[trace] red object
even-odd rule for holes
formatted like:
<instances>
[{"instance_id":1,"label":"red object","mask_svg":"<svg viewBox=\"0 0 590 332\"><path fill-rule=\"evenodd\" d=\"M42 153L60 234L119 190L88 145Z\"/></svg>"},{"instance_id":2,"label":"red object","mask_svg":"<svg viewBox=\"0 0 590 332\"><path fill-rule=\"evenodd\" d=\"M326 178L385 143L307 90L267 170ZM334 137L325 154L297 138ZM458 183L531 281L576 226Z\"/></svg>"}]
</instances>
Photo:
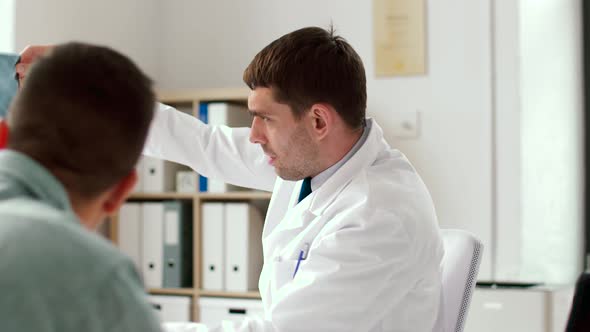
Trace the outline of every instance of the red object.
<instances>
[{"instance_id":1,"label":"red object","mask_svg":"<svg viewBox=\"0 0 590 332\"><path fill-rule=\"evenodd\" d=\"M6 148L8 141L9 133L9 129L6 121L4 120L0 120L0 149L2 149Z\"/></svg>"}]
</instances>

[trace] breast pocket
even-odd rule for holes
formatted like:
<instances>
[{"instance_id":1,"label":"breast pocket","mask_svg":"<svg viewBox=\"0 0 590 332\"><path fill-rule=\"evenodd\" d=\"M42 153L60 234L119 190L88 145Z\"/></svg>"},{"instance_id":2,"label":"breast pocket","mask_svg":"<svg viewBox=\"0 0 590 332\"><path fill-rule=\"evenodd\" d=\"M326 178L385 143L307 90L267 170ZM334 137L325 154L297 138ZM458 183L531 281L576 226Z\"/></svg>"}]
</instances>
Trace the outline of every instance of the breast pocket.
<instances>
[{"instance_id":1,"label":"breast pocket","mask_svg":"<svg viewBox=\"0 0 590 332\"><path fill-rule=\"evenodd\" d=\"M273 262L273 266L272 270L270 283L271 285L271 291L274 293L278 292L279 290L292 282L297 262L297 260L282 260Z\"/></svg>"}]
</instances>

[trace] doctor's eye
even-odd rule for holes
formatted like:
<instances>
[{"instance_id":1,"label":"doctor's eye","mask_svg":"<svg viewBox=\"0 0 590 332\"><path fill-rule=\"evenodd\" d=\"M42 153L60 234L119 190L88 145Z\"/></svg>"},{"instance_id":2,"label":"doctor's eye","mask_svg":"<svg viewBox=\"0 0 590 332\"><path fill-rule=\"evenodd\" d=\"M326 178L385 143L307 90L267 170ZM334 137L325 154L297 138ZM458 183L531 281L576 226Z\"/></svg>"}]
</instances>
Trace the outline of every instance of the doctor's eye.
<instances>
[{"instance_id":1,"label":"doctor's eye","mask_svg":"<svg viewBox=\"0 0 590 332\"><path fill-rule=\"evenodd\" d=\"M256 114L255 117L257 117L264 122L266 122L270 121L270 118L267 116L260 114Z\"/></svg>"}]
</instances>

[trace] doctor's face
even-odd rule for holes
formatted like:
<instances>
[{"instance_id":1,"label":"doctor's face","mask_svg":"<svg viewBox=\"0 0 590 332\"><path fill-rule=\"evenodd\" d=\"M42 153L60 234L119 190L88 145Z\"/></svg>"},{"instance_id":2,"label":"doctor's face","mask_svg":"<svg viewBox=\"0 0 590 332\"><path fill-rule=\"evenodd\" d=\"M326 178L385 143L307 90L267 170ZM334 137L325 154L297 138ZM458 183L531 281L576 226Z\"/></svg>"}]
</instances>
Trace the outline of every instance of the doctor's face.
<instances>
[{"instance_id":1,"label":"doctor's face","mask_svg":"<svg viewBox=\"0 0 590 332\"><path fill-rule=\"evenodd\" d=\"M250 141L261 146L268 158L268 162L273 165L278 176L283 179L292 181L299 180L314 174L314 166L318 157L318 148L308 127L307 112L300 119L296 119L289 105L279 103L274 100L271 88L259 88L252 90L248 99L248 107L253 117L250 136Z\"/></svg>"}]
</instances>

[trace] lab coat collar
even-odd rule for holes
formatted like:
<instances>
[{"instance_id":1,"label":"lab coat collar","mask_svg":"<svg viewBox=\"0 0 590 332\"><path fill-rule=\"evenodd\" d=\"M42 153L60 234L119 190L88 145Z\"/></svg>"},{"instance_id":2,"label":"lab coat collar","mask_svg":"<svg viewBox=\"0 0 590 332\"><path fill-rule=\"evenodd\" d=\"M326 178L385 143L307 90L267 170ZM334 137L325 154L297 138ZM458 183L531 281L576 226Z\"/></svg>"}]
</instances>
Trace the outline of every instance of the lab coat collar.
<instances>
[{"instance_id":1,"label":"lab coat collar","mask_svg":"<svg viewBox=\"0 0 590 332\"><path fill-rule=\"evenodd\" d=\"M317 194L313 192L300 202L298 202L299 195L303 180L296 182L296 183L292 192L289 204L289 208L281 223L277 226L277 230L287 230L296 229L308 224L313 219L318 216L311 213L310 208L313 197Z\"/></svg>"},{"instance_id":2,"label":"lab coat collar","mask_svg":"<svg viewBox=\"0 0 590 332\"><path fill-rule=\"evenodd\" d=\"M360 149L334 174L319 188L312 194L309 209L310 212L317 216L321 215L324 211L333 201L353 178L358 173L372 164L376 159L379 152L385 147L385 143L383 139L383 131L372 118L368 118L366 122L371 122L371 126L367 126L370 130L367 139Z\"/></svg>"},{"instance_id":3,"label":"lab coat collar","mask_svg":"<svg viewBox=\"0 0 590 332\"><path fill-rule=\"evenodd\" d=\"M282 225L284 229L292 229L304 226L316 217L322 215L324 211L334 200L352 179L358 173L372 164L381 150L387 146L383 139L383 134L382 130L373 119L369 118L366 120L371 122L370 131L366 140L359 150L339 169L323 184L302 201L297 203L300 189L303 181L300 179L295 187L291 199L290 204L291 208L285 219L290 221ZM293 218L292 215L298 215L298 218Z\"/></svg>"}]
</instances>

